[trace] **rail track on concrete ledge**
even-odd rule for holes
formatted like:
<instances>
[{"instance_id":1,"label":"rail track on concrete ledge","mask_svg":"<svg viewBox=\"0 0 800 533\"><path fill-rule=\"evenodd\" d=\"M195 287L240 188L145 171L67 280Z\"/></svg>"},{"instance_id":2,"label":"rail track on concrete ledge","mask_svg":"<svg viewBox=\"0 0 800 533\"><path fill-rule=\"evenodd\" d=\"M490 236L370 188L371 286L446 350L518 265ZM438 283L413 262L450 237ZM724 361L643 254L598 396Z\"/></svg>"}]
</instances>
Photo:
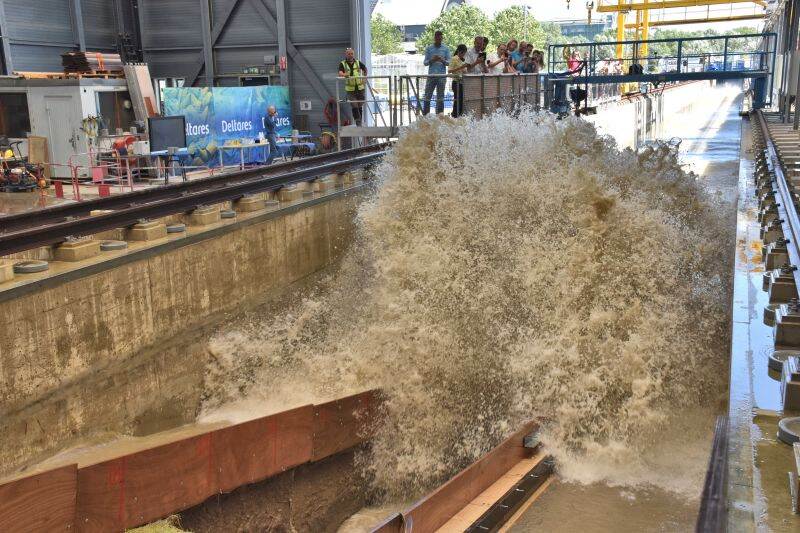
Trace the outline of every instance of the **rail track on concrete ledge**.
<instances>
[{"instance_id":1,"label":"rail track on concrete ledge","mask_svg":"<svg viewBox=\"0 0 800 533\"><path fill-rule=\"evenodd\" d=\"M40 210L0 217L0 256L59 243L71 237L82 237L113 229L131 226L142 220L157 218L190 211L206 205L238 200L246 195L270 191L330 174L339 173L372 165L385 155L388 144L378 144L269 166L230 173L91 200L54 206ZM91 212L102 212L92 217Z\"/></svg>"}]
</instances>

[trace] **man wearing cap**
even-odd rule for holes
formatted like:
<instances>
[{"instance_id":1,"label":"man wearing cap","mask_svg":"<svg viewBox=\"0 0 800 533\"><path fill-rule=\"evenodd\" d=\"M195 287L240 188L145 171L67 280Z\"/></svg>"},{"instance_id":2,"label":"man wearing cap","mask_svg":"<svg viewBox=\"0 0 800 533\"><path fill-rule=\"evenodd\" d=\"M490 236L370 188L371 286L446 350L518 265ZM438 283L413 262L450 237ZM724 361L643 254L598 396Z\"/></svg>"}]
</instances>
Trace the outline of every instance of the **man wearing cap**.
<instances>
[{"instance_id":1,"label":"man wearing cap","mask_svg":"<svg viewBox=\"0 0 800 533\"><path fill-rule=\"evenodd\" d=\"M361 126L363 114L363 106L365 99L365 92L367 71L367 67L359 60L355 59L355 54L352 48L345 49L345 59L339 64L338 71L339 77L346 78L345 87L347 95L347 99L351 104L353 118L357 126Z\"/></svg>"}]
</instances>

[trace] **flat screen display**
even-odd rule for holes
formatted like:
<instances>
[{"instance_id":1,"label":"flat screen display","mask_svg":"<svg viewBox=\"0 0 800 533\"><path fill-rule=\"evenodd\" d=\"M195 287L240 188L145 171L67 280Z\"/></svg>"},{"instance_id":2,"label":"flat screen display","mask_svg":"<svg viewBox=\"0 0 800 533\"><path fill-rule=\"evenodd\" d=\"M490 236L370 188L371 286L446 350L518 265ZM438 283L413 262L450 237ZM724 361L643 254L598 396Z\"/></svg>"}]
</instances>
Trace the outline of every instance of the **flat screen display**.
<instances>
[{"instance_id":1,"label":"flat screen display","mask_svg":"<svg viewBox=\"0 0 800 533\"><path fill-rule=\"evenodd\" d=\"M148 118L148 127L151 152L160 152L172 147L179 148L187 148L186 133L185 116L168 116L166 117L152 117Z\"/></svg>"}]
</instances>

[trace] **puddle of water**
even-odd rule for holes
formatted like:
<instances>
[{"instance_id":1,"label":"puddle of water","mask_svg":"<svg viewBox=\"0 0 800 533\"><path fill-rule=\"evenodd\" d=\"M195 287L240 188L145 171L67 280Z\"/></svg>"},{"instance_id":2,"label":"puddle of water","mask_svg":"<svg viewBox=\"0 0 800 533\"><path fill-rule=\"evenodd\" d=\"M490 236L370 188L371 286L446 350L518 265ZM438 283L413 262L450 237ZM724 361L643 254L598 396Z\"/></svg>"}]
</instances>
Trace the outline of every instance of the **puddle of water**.
<instances>
[{"instance_id":1,"label":"puddle of water","mask_svg":"<svg viewBox=\"0 0 800 533\"><path fill-rule=\"evenodd\" d=\"M630 489L599 484L585 485L557 481L550 486L510 530L515 533L541 531L550 533L651 532L684 532L693 530L700 502L690 502L681 497L659 489Z\"/></svg>"}]
</instances>

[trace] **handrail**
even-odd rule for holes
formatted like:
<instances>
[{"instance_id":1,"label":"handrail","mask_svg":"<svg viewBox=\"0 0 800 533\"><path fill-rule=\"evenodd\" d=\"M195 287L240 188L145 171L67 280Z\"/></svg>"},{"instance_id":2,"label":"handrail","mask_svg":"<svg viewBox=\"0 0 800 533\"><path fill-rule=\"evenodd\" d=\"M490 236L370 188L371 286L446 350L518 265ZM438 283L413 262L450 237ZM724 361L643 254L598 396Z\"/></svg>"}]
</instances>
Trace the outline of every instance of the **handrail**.
<instances>
[{"instance_id":1,"label":"handrail","mask_svg":"<svg viewBox=\"0 0 800 533\"><path fill-rule=\"evenodd\" d=\"M595 45L638 44L646 44L670 42L703 41L747 38L756 37L772 36L777 37L777 34L773 32L768 32L764 33L737 34L702 37L683 37L658 39L636 40L613 41L593 42L571 43L548 45L551 47L574 47L584 45Z\"/></svg>"},{"instance_id":2,"label":"handrail","mask_svg":"<svg viewBox=\"0 0 800 533\"><path fill-rule=\"evenodd\" d=\"M766 72L774 70L774 60L777 53L777 33L755 33L750 34L703 37L687 37L668 39L629 40L557 44L549 45L548 50L548 69L549 73L555 73L558 65L566 65L568 61L560 58L559 51L568 50L588 50L587 57L581 58L587 75L590 71L594 75L597 62L608 60L615 62L636 62L655 59L662 60L677 60L676 72L681 73L683 60L721 56L723 65L722 72L738 71L745 72ZM772 68L768 62L760 61L758 68L729 69L730 63L729 59L731 55L740 56L772 57ZM677 55L654 55L640 56L638 52L642 45L660 44L658 43L669 43L677 45ZM690 42L709 42L720 41L724 43L724 50L705 53L689 52L685 53L684 44ZM631 44L634 48L633 55L629 57L599 58L595 51L602 47L623 47ZM731 51L729 42L755 37L761 37L760 48L752 51Z\"/></svg>"}]
</instances>

